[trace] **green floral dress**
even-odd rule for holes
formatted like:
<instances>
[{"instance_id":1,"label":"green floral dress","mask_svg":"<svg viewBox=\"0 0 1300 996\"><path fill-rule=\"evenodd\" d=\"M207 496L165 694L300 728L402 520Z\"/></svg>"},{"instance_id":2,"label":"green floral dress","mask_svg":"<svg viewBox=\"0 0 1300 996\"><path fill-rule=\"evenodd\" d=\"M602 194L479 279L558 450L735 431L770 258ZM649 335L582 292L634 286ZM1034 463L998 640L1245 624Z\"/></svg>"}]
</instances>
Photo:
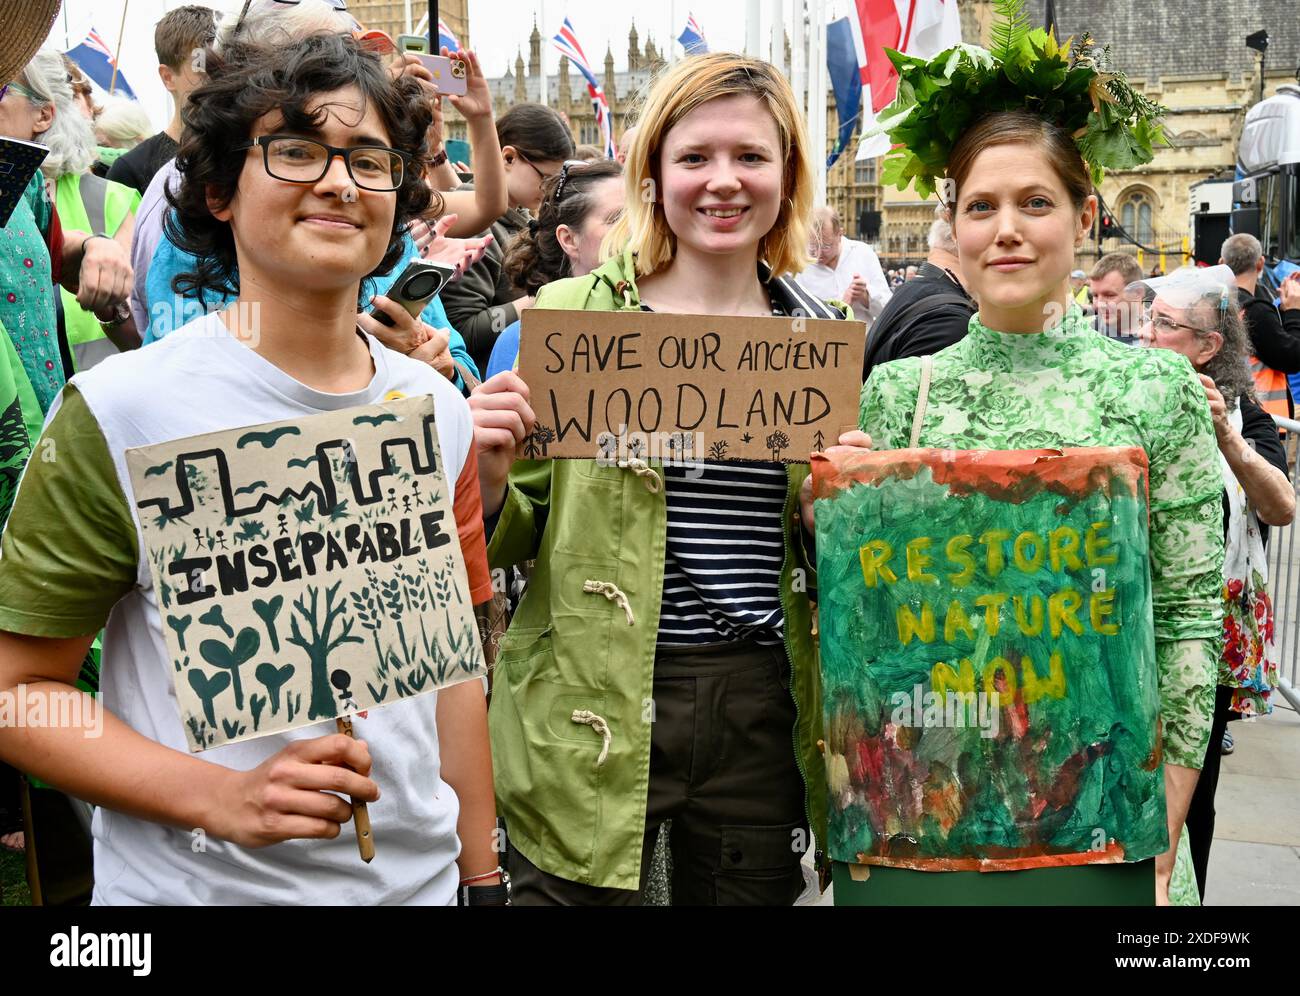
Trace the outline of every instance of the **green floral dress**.
<instances>
[{"instance_id":1,"label":"green floral dress","mask_svg":"<svg viewBox=\"0 0 1300 996\"><path fill-rule=\"evenodd\" d=\"M967 338L936 354L920 445L958 449L1024 449L1101 446L1141 446L1148 455L1150 470L1150 533L1153 606L1165 762L1199 770L1210 735L1222 631L1222 482L1214 433L1204 392L1187 359L1170 351L1137 349L1097 334L1077 307L1072 305L1060 325L1041 334L1008 334L990 330L973 316ZM909 445L920 379L920 358L908 358L877 367L861 392L860 423L878 449L901 449Z\"/></svg>"}]
</instances>

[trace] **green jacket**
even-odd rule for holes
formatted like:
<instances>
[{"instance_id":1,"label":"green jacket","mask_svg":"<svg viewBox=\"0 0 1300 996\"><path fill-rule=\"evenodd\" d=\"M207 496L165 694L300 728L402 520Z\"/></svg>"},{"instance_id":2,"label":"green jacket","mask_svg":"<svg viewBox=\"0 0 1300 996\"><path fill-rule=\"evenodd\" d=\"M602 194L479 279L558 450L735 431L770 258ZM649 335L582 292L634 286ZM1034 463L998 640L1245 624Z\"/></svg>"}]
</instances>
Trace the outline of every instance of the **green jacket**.
<instances>
[{"instance_id":1,"label":"green jacket","mask_svg":"<svg viewBox=\"0 0 1300 996\"><path fill-rule=\"evenodd\" d=\"M505 817L511 844L542 870L578 883L625 889L639 888L648 789L654 667L665 564L666 502L662 489L653 492L634 472L585 460L517 461L487 554L494 568L537 558L525 595L502 642L496 663L489 722L499 812ZM826 838L826 784L821 752L822 707L809 587L816 587L800 527L792 518L808 465L787 466L786 537L781 583L785 640L799 720L791 733L793 750L806 783L806 815L819 843ZM585 277L561 280L541 289L537 304L543 308L581 310L640 310L631 257L625 254ZM597 715L609 724L608 754L601 764L604 735L572 718L581 709ZM583 587L587 581L612 583L625 595L633 623L619 603Z\"/></svg>"}]
</instances>

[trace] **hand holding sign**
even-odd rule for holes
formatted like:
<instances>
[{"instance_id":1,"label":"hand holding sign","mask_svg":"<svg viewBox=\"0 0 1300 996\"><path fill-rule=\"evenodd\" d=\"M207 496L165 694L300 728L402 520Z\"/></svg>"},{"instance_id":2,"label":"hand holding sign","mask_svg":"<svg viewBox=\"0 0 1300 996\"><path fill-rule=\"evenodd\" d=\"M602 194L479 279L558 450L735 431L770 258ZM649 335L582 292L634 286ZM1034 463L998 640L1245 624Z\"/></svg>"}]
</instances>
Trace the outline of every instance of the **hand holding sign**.
<instances>
[{"instance_id":1,"label":"hand holding sign","mask_svg":"<svg viewBox=\"0 0 1300 996\"><path fill-rule=\"evenodd\" d=\"M513 371L503 371L476 387L468 400L474 419L475 444L478 454L479 482L484 515L491 516L501 507L511 464L523 455L523 443L533 433L536 421L530 402L529 386Z\"/></svg>"},{"instance_id":2,"label":"hand holding sign","mask_svg":"<svg viewBox=\"0 0 1300 996\"><path fill-rule=\"evenodd\" d=\"M839 436L838 445L827 448L821 455L833 461L847 456L856 451L869 451L872 445L871 436L859 430L852 430ZM810 473L801 486L799 497L801 522L805 530L811 534L814 530L813 485L813 477Z\"/></svg>"}]
</instances>

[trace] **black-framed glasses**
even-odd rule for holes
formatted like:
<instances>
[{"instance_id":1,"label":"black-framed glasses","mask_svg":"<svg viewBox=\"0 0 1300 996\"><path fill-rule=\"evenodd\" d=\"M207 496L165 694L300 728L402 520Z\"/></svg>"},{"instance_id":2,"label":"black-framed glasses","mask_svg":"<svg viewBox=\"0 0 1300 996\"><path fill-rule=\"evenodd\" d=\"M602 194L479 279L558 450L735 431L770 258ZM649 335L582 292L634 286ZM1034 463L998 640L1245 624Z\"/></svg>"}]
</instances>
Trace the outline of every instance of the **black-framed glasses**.
<instances>
[{"instance_id":1,"label":"black-framed glasses","mask_svg":"<svg viewBox=\"0 0 1300 996\"><path fill-rule=\"evenodd\" d=\"M572 159L573 160L566 160L562 165L558 175L559 179L554 194L554 202L557 204L561 201L565 187L569 179L572 170L582 167L586 167L590 165L589 161Z\"/></svg>"},{"instance_id":2,"label":"black-framed glasses","mask_svg":"<svg viewBox=\"0 0 1300 996\"><path fill-rule=\"evenodd\" d=\"M316 183L324 177L335 157L342 157L349 175L357 187L371 191L392 192L400 188L404 178L407 155L397 150L382 146L335 147L315 140L293 136L271 135L259 137L231 151L243 151L261 146L265 171L273 178L294 183Z\"/></svg>"},{"instance_id":3,"label":"black-framed glasses","mask_svg":"<svg viewBox=\"0 0 1300 996\"><path fill-rule=\"evenodd\" d=\"M533 169L537 174L539 178L539 182L544 182L555 174L548 174L544 173L526 156L522 153L515 150L518 157Z\"/></svg>"}]
</instances>

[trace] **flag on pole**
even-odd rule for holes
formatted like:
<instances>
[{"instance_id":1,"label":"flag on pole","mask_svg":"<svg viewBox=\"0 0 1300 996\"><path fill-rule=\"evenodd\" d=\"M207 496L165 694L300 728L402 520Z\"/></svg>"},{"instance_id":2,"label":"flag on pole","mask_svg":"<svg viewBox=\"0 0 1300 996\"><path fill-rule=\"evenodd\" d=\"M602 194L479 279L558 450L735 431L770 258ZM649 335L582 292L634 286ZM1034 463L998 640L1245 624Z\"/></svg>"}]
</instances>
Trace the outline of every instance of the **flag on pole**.
<instances>
[{"instance_id":1,"label":"flag on pole","mask_svg":"<svg viewBox=\"0 0 1300 996\"><path fill-rule=\"evenodd\" d=\"M107 92L111 89L133 99L136 97L121 71L117 72L115 85L112 79L116 63L112 51L102 38L92 27L83 42L66 53L94 83Z\"/></svg>"},{"instance_id":2,"label":"flag on pole","mask_svg":"<svg viewBox=\"0 0 1300 996\"><path fill-rule=\"evenodd\" d=\"M577 38L570 20L566 17L560 30L552 40L553 44L561 54L572 62L586 80L588 93L592 101L597 122L601 130L604 142L606 158L614 159L616 153L612 131L612 120L608 101L586 56Z\"/></svg>"},{"instance_id":3,"label":"flag on pole","mask_svg":"<svg viewBox=\"0 0 1300 996\"><path fill-rule=\"evenodd\" d=\"M863 101L862 130L867 131L874 126L876 115L894 100L899 75L883 50L889 48L927 60L961 42L961 32L956 0L852 0L849 12L860 75L866 94ZM888 152L891 144L885 135L862 139L856 156L859 160L881 156Z\"/></svg>"},{"instance_id":4,"label":"flag on pole","mask_svg":"<svg viewBox=\"0 0 1300 996\"><path fill-rule=\"evenodd\" d=\"M710 51L702 30L695 18L688 12L686 25L678 39L687 55L705 54Z\"/></svg>"},{"instance_id":5,"label":"flag on pole","mask_svg":"<svg viewBox=\"0 0 1300 996\"><path fill-rule=\"evenodd\" d=\"M862 89L862 82L855 50L852 24L846 16L827 25L826 60L831 83L834 92L839 123L839 134L834 148L827 159L827 170L831 168L847 146L860 116Z\"/></svg>"},{"instance_id":6,"label":"flag on pole","mask_svg":"<svg viewBox=\"0 0 1300 996\"><path fill-rule=\"evenodd\" d=\"M438 43L439 49L446 46L450 52L459 51L461 47L459 41L441 17L438 22L439 39ZM428 22L427 12L422 18L414 31L416 35L425 35Z\"/></svg>"}]
</instances>

